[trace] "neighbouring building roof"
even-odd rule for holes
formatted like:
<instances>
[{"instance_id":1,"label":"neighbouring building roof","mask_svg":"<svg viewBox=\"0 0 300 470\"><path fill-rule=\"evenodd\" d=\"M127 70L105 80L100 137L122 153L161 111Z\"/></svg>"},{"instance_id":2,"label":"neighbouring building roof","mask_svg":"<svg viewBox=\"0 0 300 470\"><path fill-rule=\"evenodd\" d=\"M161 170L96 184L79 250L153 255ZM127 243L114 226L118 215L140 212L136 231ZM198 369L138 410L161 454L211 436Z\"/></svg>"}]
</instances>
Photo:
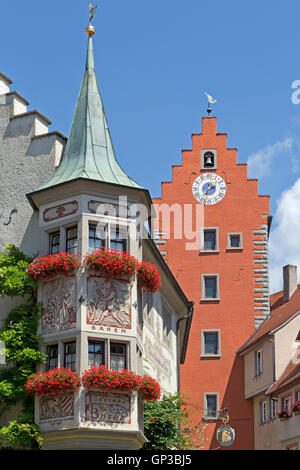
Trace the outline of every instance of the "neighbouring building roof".
<instances>
[{"instance_id":1,"label":"neighbouring building roof","mask_svg":"<svg viewBox=\"0 0 300 470\"><path fill-rule=\"evenodd\" d=\"M295 383L300 383L300 363L295 363L295 358L294 360L292 359L289 363L282 375L278 380L267 392L268 395L273 394L277 394Z\"/></svg>"},{"instance_id":2,"label":"neighbouring building roof","mask_svg":"<svg viewBox=\"0 0 300 470\"><path fill-rule=\"evenodd\" d=\"M94 67L93 45L91 36L89 36L85 71L76 107L70 134L60 163L52 177L38 188L34 191L37 192L55 186L81 178L95 181L115 184L134 188L143 189L123 171L116 159L112 141L109 130Z\"/></svg>"},{"instance_id":3,"label":"neighbouring building roof","mask_svg":"<svg viewBox=\"0 0 300 470\"><path fill-rule=\"evenodd\" d=\"M280 327L297 314L300 313L300 285L298 285L297 289L290 299L287 301L283 301L283 291L280 291L271 295L270 296L270 305L271 313L269 317L265 320L257 331L238 349L237 353L239 354L243 353L275 330Z\"/></svg>"}]
</instances>

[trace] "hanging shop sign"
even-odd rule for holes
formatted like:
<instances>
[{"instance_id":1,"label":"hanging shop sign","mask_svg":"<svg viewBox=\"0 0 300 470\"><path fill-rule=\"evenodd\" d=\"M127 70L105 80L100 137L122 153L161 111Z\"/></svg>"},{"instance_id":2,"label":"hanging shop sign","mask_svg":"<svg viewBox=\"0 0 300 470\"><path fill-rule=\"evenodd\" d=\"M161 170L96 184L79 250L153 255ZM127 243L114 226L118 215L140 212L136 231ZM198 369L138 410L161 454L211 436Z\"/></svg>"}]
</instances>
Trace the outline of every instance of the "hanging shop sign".
<instances>
[{"instance_id":1,"label":"hanging shop sign","mask_svg":"<svg viewBox=\"0 0 300 470\"><path fill-rule=\"evenodd\" d=\"M216 437L219 444L223 447L229 447L234 443L235 439L235 430L229 426L222 426L216 430Z\"/></svg>"}]
</instances>

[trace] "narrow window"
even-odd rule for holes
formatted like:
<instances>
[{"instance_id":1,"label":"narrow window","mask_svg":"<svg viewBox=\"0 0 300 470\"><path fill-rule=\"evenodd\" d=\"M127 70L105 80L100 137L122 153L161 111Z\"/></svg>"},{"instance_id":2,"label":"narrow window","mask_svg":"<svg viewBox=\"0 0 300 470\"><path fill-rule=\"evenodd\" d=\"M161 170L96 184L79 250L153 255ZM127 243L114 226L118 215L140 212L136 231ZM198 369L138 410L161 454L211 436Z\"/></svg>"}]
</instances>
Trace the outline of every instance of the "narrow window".
<instances>
[{"instance_id":1,"label":"narrow window","mask_svg":"<svg viewBox=\"0 0 300 470\"><path fill-rule=\"evenodd\" d=\"M111 370L120 371L124 369L126 369L126 345L122 344L111 343L110 346L110 368Z\"/></svg>"},{"instance_id":2,"label":"narrow window","mask_svg":"<svg viewBox=\"0 0 300 470\"><path fill-rule=\"evenodd\" d=\"M216 419L217 417L218 412L217 407L218 406L217 403L218 403L217 394L205 394L205 417L207 418Z\"/></svg>"},{"instance_id":3,"label":"narrow window","mask_svg":"<svg viewBox=\"0 0 300 470\"><path fill-rule=\"evenodd\" d=\"M55 345L51 345L47 346L47 350L46 355L47 353L46 371L52 370L58 367L58 346L56 343Z\"/></svg>"},{"instance_id":4,"label":"narrow window","mask_svg":"<svg viewBox=\"0 0 300 470\"><path fill-rule=\"evenodd\" d=\"M260 402L260 423L262 424L266 422L267 420L267 401L265 400Z\"/></svg>"},{"instance_id":5,"label":"narrow window","mask_svg":"<svg viewBox=\"0 0 300 470\"><path fill-rule=\"evenodd\" d=\"M73 371L77 370L76 369L76 342L71 342L73 343L65 343L64 348L64 367Z\"/></svg>"},{"instance_id":6,"label":"narrow window","mask_svg":"<svg viewBox=\"0 0 300 470\"><path fill-rule=\"evenodd\" d=\"M277 402L275 400L271 399L270 400L270 418L272 419L276 418L277 408Z\"/></svg>"},{"instance_id":7,"label":"narrow window","mask_svg":"<svg viewBox=\"0 0 300 470\"><path fill-rule=\"evenodd\" d=\"M100 227L100 229L98 229L96 225L89 224L89 253L91 253L94 251L103 247L105 247L105 238L104 227Z\"/></svg>"},{"instance_id":8,"label":"narrow window","mask_svg":"<svg viewBox=\"0 0 300 470\"><path fill-rule=\"evenodd\" d=\"M77 226L73 227L66 230L66 251L71 254L77 254L78 246L78 239Z\"/></svg>"},{"instance_id":9,"label":"narrow window","mask_svg":"<svg viewBox=\"0 0 300 470\"><path fill-rule=\"evenodd\" d=\"M261 350L257 350L259 351L255 351L254 358L255 362L254 367L255 372L255 376L259 376L263 371L263 351Z\"/></svg>"},{"instance_id":10,"label":"narrow window","mask_svg":"<svg viewBox=\"0 0 300 470\"><path fill-rule=\"evenodd\" d=\"M99 342L89 341L88 346L88 367L95 366L100 367L98 366L104 365L104 344L103 342Z\"/></svg>"},{"instance_id":11,"label":"narrow window","mask_svg":"<svg viewBox=\"0 0 300 470\"><path fill-rule=\"evenodd\" d=\"M59 253L60 249L60 232L58 231L50 234L49 235L49 252L50 254L54 254Z\"/></svg>"}]
</instances>

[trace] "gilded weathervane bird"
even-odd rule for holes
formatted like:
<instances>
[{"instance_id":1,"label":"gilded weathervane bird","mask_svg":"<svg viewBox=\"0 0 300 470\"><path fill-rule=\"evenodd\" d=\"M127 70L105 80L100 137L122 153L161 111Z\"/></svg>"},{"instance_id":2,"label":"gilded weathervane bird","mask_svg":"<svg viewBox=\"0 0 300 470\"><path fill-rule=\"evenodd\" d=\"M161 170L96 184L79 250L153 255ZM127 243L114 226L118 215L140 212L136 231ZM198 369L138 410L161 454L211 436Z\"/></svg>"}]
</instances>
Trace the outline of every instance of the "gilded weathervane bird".
<instances>
[{"instance_id":1,"label":"gilded weathervane bird","mask_svg":"<svg viewBox=\"0 0 300 470\"><path fill-rule=\"evenodd\" d=\"M96 4L93 8L92 4L89 4L90 14L90 24L95 14L97 7L97 6Z\"/></svg>"},{"instance_id":2,"label":"gilded weathervane bird","mask_svg":"<svg viewBox=\"0 0 300 470\"><path fill-rule=\"evenodd\" d=\"M212 96L205 92L204 94L207 96L208 102L208 106L207 110L208 116L211 112L211 104L213 104L217 102L217 100L215 100Z\"/></svg>"}]
</instances>

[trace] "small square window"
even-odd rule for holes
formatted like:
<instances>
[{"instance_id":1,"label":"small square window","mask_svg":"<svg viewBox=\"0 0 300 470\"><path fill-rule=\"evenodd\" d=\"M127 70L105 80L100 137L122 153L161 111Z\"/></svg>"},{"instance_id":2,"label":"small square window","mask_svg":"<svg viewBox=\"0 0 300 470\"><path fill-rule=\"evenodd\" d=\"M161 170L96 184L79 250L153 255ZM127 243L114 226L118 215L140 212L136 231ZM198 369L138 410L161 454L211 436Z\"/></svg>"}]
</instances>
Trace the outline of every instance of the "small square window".
<instances>
[{"instance_id":1,"label":"small square window","mask_svg":"<svg viewBox=\"0 0 300 470\"><path fill-rule=\"evenodd\" d=\"M228 233L227 245L227 249L242 249L242 234L240 233Z\"/></svg>"},{"instance_id":2,"label":"small square window","mask_svg":"<svg viewBox=\"0 0 300 470\"><path fill-rule=\"evenodd\" d=\"M217 419L218 417L218 394L209 393L205 393L204 396L204 418L207 419Z\"/></svg>"},{"instance_id":3,"label":"small square window","mask_svg":"<svg viewBox=\"0 0 300 470\"><path fill-rule=\"evenodd\" d=\"M204 274L206 275L202 275L202 296L201 300L219 300L219 286L218 279L219 281L218 275L208 275Z\"/></svg>"},{"instance_id":4,"label":"small square window","mask_svg":"<svg viewBox=\"0 0 300 470\"><path fill-rule=\"evenodd\" d=\"M202 331L201 340L201 356L220 356L220 332L218 331L214 331L209 330L205 331Z\"/></svg>"}]
</instances>

